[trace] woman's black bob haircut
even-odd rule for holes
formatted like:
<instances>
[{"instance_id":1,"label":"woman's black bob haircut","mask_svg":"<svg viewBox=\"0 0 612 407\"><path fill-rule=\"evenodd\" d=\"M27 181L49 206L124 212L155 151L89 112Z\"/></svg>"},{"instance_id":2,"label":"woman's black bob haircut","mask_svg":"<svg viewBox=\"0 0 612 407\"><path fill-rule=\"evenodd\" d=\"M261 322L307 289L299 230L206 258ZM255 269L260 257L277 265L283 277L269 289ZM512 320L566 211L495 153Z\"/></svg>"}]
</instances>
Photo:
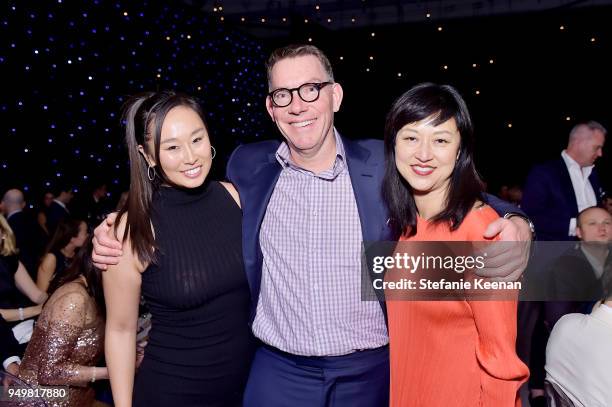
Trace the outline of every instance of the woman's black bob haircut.
<instances>
[{"instance_id":1,"label":"woman's black bob haircut","mask_svg":"<svg viewBox=\"0 0 612 407\"><path fill-rule=\"evenodd\" d=\"M434 127L454 118L460 137L460 150L455 166L451 174L448 192L443 211L430 220L434 223L448 223L451 230L456 230L484 191L483 184L475 168L473 157L473 125L466 104L458 92L451 85L439 85L431 83L423 83L415 86L399 97L394 103L386 118L384 139L386 168L383 183L383 195L389 210L390 222L395 239L401 235L410 236L416 233L417 210L413 196L411 187L398 171L396 167L395 147L397 133L406 125L430 118Z\"/></svg>"}]
</instances>

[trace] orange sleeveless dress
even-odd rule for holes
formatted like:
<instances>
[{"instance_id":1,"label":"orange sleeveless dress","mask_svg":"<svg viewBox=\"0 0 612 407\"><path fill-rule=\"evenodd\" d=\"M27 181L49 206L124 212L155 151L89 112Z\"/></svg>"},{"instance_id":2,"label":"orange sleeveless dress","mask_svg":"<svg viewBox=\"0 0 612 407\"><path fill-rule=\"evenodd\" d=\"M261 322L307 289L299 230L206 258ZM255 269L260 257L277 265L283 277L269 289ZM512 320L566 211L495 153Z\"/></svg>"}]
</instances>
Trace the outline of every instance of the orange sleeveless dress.
<instances>
[{"instance_id":1,"label":"orange sleeveless dress","mask_svg":"<svg viewBox=\"0 0 612 407\"><path fill-rule=\"evenodd\" d=\"M387 300L390 347L390 406L395 407L471 407L482 406L489 407L520 406L519 387L528 379L529 370L518 357L515 350L517 318L517 301L399 301ZM429 226L428 221L418 218L416 236L399 239L406 241L485 241L482 235L488 224L499 217L491 207L484 206L470 212L457 230L451 232L446 225Z\"/></svg>"}]
</instances>

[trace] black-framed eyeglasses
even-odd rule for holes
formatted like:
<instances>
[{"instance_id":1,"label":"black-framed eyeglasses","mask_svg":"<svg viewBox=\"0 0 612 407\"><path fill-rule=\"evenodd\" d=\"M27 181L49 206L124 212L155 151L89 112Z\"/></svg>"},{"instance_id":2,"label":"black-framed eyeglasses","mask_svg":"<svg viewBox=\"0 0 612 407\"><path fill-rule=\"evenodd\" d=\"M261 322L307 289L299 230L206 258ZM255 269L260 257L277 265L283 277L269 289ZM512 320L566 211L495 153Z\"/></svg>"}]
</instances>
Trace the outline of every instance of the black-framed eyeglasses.
<instances>
[{"instance_id":1,"label":"black-framed eyeglasses","mask_svg":"<svg viewBox=\"0 0 612 407\"><path fill-rule=\"evenodd\" d=\"M334 82L326 81L328 82L314 83L306 83L296 88L289 89L285 88L280 88L268 93L275 107L285 107L291 104L293 97L293 92L297 91L299 97L305 102L314 102L319 98L321 89L326 86L331 84Z\"/></svg>"}]
</instances>

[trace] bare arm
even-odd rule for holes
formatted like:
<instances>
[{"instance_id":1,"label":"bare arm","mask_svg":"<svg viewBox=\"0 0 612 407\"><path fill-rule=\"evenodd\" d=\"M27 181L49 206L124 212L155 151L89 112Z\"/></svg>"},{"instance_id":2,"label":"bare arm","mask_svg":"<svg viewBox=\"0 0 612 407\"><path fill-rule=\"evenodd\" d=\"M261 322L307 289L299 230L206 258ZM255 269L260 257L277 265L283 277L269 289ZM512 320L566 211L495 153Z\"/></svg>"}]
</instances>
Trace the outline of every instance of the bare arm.
<instances>
[{"instance_id":1,"label":"bare arm","mask_svg":"<svg viewBox=\"0 0 612 407\"><path fill-rule=\"evenodd\" d=\"M22 316L18 309L0 309L0 315L7 321L12 322L21 320L23 315L23 320L29 319L39 315L42 310L42 305L34 305L36 306L26 307L22 309Z\"/></svg>"},{"instance_id":2,"label":"bare arm","mask_svg":"<svg viewBox=\"0 0 612 407\"><path fill-rule=\"evenodd\" d=\"M116 407L130 407L132 403L132 396L135 370L136 352L136 335L141 283L141 272L145 269L139 263L131 248L129 240L124 244L124 255L119 258L119 263L108 267L107 271L103 273L103 282L107 313L105 343L105 351L114 402ZM120 226L118 235L122 236L124 232L124 225Z\"/></svg>"},{"instance_id":3,"label":"bare arm","mask_svg":"<svg viewBox=\"0 0 612 407\"><path fill-rule=\"evenodd\" d=\"M41 291L46 292L48 291L48 288L51 281L56 268L57 262L56 256L52 253L47 253L43 258L37 272L37 279L36 284Z\"/></svg>"},{"instance_id":4,"label":"bare arm","mask_svg":"<svg viewBox=\"0 0 612 407\"><path fill-rule=\"evenodd\" d=\"M47 219L46 215L42 212L39 212L37 218L38 223L41 228L45 233L47 235L49 235L49 232L46 225Z\"/></svg>"},{"instance_id":5,"label":"bare arm","mask_svg":"<svg viewBox=\"0 0 612 407\"><path fill-rule=\"evenodd\" d=\"M20 261L17 270L15 274L15 283L20 292L27 296L31 301L37 304L41 304L45 302L48 296L45 291L40 290L38 286L34 282L28 273L24 265Z\"/></svg>"}]
</instances>

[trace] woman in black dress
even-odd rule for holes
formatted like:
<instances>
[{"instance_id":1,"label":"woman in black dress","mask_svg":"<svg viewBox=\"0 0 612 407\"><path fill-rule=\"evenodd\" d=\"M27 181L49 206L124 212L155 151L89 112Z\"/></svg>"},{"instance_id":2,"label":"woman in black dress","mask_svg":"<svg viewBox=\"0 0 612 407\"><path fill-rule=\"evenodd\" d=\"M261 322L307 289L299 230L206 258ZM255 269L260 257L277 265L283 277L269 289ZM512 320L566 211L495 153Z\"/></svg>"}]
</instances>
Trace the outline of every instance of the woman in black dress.
<instances>
[{"instance_id":1,"label":"woman in black dress","mask_svg":"<svg viewBox=\"0 0 612 407\"><path fill-rule=\"evenodd\" d=\"M119 212L115 232L123 244L123 254L116 266L109 266L103 277L107 311L106 341L105 348L115 406L239 406L251 359L251 335L248 325L249 291L243 267L241 249L241 212L237 193L231 185L207 179L214 154L200 107L192 98L172 92L140 94L129 101L125 110L126 138L131 162L131 183L128 201ZM152 325L143 361L134 380L136 332L139 299L142 292L152 315Z\"/></svg>"},{"instance_id":2,"label":"woman in black dress","mask_svg":"<svg viewBox=\"0 0 612 407\"><path fill-rule=\"evenodd\" d=\"M6 219L0 213L0 314L6 321L10 322L12 327L22 321L37 316L42 311L42 304L47 300L47 294L39 289L31 278L25 267L18 258L18 249L15 236ZM25 299L23 295L33 303L38 305L22 307Z\"/></svg>"}]
</instances>

